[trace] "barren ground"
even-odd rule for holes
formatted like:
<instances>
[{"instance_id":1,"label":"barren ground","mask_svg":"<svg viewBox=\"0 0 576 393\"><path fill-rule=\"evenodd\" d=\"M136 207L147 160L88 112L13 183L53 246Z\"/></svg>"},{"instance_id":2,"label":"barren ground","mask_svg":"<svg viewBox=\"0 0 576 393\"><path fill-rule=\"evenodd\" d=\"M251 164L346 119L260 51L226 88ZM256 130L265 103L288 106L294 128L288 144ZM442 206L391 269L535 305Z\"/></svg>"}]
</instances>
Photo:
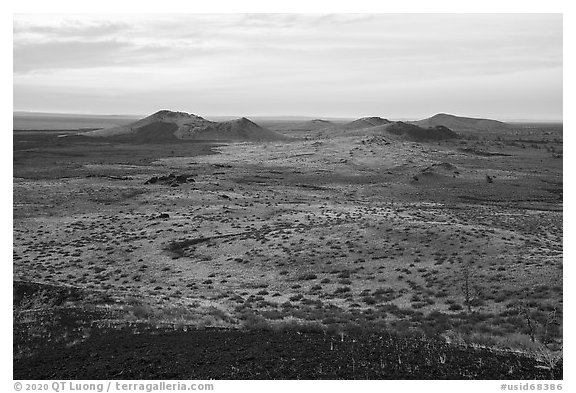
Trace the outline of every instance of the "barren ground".
<instances>
[{"instance_id":1,"label":"barren ground","mask_svg":"<svg viewBox=\"0 0 576 393\"><path fill-rule=\"evenodd\" d=\"M134 145L89 140L72 136L57 138L58 132L14 132L14 240L15 337L14 356L18 361L31 361L47 342L61 342L72 348L90 339L95 329L140 323L177 329L228 328L282 329L293 326L335 334L371 331L415 332L453 342L528 349L539 343L555 354L562 344L562 128L552 127L532 128L529 135L476 135L452 142L416 143L360 136L317 139L309 133L296 134L291 142L215 144L197 143ZM81 324L53 332L55 310L87 310L93 313ZM152 176L189 175L192 180L173 187L166 182L145 184Z\"/></svg>"}]
</instances>

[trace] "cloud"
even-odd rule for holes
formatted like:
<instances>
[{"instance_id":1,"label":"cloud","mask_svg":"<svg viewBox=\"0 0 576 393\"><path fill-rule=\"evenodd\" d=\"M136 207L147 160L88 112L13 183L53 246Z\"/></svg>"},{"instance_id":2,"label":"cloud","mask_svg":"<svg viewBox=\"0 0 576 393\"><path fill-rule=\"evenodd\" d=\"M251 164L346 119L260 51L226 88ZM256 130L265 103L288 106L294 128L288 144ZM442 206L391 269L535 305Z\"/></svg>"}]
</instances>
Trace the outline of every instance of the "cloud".
<instances>
[{"instance_id":1,"label":"cloud","mask_svg":"<svg viewBox=\"0 0 576 393\"><path fill-rule=\"evenodd\" d=\"M371 99L378 103L390 90L403 103L416 92L415 86L451 86L451 94L466 81L490 80L499 81L520 73L562 77L562 15L384 14L222 14L164 15L65 16L16 17L14 25L14 90L25 89L26 94L18 94L19 103L24 103L35 87L42 86L44 96L51 91L69 91L71 97L83 90L92 91L105 88L118 96L135 97L145 91L154 91L159 100L174 102L188 95L214 106L212 113L221 112L217 107L223 96L230 95L225 108L243 107L242 94L252 98L251 107L265 107L277 100L280 111L291 111L291 105L276 96L285 96L295 100L311 96L316 101L332 102L347 94L360 105L368 106ZM526 78L516 90L522 92L547 88L540 83ZM554 85L548 89L550 94L558 87ZM507 89L514 90L514 84L507 84ZM105 105L104 99L97 104Z\"/></svg>"},{"instance_id":2,"label":"cloud","mask_svg":"<svg viewBox=\"0 0 576 393\"><path fill-rule=\"evenodd\" d=\"M115 67L131 67L135 69L156 66L154 67L165 66L167 70L176 63L189 61L203 57L210 56L222 52L215 48L205 48L197 46L174 43L159 44L155 43L137 44L127 41L114 40L96 41L75 41L54 41L38 43L28 43L15 45L13 50L14 60L14 71L16 75L47 72L53 75L55 71L61 70L65 71L77 69L96 69L107 68L111 70Z\"/></svg>"},{"instance_id":3,"label":"cloud","mask_svg":"<svg viewBox=\"0 0 576 393\"><path fill-rule=\"evenodd\" d=\"M119 60L123 58L122 53L129 49L130 45L116 41L85 42L75 41L68 41L64 42L35 43L14 46L14 72L19 73L28 72L36 70L44 70L58 68L87 68L89 67L118 64Z\"/></svg>"},{"instance_id":4,"label":"cloud","mask_svg":"<svg viewBox=\"0 0 576 393\"><path fill-rule=\"evenodd\" d=\"M101 39L108 37L113 37L126 32L130 30L130 25L124 22L117 22L105 21L88 23L75 20L65 20L57 24L45 24L37 25L15 21L14 26L14 35L16 40L30 40L39 39L44 41L59 40Z\"/></svg>"},{"instance_id":5,"label":"cloud","mask_svg":"<svg viewBox=\"0 0 576 393\"><path fill-rule=\"evenodd\" d=\"M277 67L283 68L282 62L303 67L323 66L328 59L337 69L339 65L356 66L364 70L363 62L390 68L391 64L404 62L408 70L416 63L428 74L436 64L440 67L453 67L461 63L468 71L484 66L486 72L515 71L515 67L540 67L548 63L561 64L561 28L551 23L540 23L532 17L527 17L531 28L522 23L523 19L503 16L397 15L340 14L332 15L267 14L225 15L165 15L159 18L133 18L128 21L89 21L67 20L49 23L15 23L15 72L39 70L48 65L50 69L58 68L58 59L63 59L62 68L74 66L85 68L91 63L96 67L113 64L122 65L132 61L140 67L164 63L168 67L177 67L201 56L212 56L215 63L225 60L243 63L252 60L255 67L261 59L268 64L272 63L265 58L275 58ZM66 48L78 51L90 61L77 61L65 53Z\"/></svg>"}]
</instances>

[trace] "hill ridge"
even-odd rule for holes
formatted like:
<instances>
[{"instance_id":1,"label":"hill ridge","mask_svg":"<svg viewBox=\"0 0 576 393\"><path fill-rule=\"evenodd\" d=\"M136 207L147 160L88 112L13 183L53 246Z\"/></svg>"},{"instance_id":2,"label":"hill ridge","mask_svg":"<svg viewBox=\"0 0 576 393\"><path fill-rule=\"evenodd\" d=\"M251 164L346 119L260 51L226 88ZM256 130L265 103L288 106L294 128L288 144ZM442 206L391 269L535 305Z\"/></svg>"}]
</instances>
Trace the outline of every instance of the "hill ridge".
<instances>
[{"instance_id":1,"label":"hill ridge","mask_svg":"<svg viewBox=\"0 0 576 393\"><path fill-rule=\"evenodd\" d=\"M463 131L476 131L501 130L513 128L513 126L507 123L492 119L459 116L445 113L438 113L430 117L415 121L409 123L424 127L444 126L454 130Z\"/></svg>"},{"instance_id":2,"label":"hill ridge","mask_svg":"<svg viewBox=\"0 0 576 393\"><path fill-rule=\"evenodd\" d=\"M258 141L266 141L288 139L285 136L262 127L245 117L221 122L207 120L200 116L184 112L172 111L163 109L127 125L82 133L81 135L93 137L119 137L136 141L142 141L185 140Z\"/></svg>"}]
</instances>

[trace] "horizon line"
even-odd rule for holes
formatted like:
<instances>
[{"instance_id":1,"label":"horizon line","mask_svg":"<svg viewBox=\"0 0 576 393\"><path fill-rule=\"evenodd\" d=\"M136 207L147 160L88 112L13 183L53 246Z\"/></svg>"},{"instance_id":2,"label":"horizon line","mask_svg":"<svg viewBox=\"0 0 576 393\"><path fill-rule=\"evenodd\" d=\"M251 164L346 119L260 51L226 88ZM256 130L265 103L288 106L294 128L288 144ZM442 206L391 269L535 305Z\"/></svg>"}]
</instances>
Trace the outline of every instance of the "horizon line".
<instances>
[{"instance_id":1,"label":"horizon line","mask_svg":"<svg viewBox=\"0 0 576 393\"><path fill-rule=\"evenodd\" d=\"M297 115L254 115L209 114L211 115L200 115L205 118L240 118L244 117L249 118L274 119L292 119L296 120L305 119L329 119L342 120L357 119L375 116L382 117L382 115L373 114L369 115L335 116ZM446 114L454 116L503 121L504 122L542 122L563 123L563 118L553 118L537 117L533 118L515 117L499 117L472 115L465 115L453 114L446 112L438 112L426 117L409 117L403 116L399 117L385 116L388 119L395 119L398 121L407 121L424 120L439 114ZM13 116L19 114L53 115L72 116L88 116L102 117L106 116L115 117L143 118L152 115L160 110L148 114L136 113L96 113L76 112L48 111L26 110L13 110ZM190 112L185 112L191 114L197 114ZM172 110L176 112L180 110Z\"/></svg>"}]
</instances>

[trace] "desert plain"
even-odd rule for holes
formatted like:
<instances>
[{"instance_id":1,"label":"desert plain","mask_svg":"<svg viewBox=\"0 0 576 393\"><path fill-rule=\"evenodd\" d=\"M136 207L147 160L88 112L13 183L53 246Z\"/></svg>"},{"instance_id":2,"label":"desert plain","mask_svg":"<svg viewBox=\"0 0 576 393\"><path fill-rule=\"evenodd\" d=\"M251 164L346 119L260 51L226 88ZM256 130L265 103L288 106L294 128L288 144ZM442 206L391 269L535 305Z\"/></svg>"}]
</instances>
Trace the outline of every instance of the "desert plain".
<instances>
[{"instance_id":1,"label":"desert plain","mask_svg":"<svg viewBox=\"0 0 576 393\"><path fill-rule=\"evenodd\" d=\"M85 377L122 378L393 378L561 378L563 294L562 223L563 168L562 124L516 123L502 128L453 122L445 125L458 137L425 139L387 131L368 118L365 127L350 123L265 119L256 123L284 138L227 141L223 135L239 125L222 126L214 140L154 138L166 128L148 127L143 138L94 137L79 129L14 130L13 218L14 348L15 378ZM137 351L170 339L172 351L188 344L207 353L191 361L158 360L153 354L164 350ZM352 354L379 348L385 334L390 343L406 343L406 348L386 346L374 357ZM133 355L108 352L106 341L119 347L133 341ZM230 353L209 356L207 349L225 346ZM483 374L482 359L496 369Z\"/></svg>"}]
</instances>

